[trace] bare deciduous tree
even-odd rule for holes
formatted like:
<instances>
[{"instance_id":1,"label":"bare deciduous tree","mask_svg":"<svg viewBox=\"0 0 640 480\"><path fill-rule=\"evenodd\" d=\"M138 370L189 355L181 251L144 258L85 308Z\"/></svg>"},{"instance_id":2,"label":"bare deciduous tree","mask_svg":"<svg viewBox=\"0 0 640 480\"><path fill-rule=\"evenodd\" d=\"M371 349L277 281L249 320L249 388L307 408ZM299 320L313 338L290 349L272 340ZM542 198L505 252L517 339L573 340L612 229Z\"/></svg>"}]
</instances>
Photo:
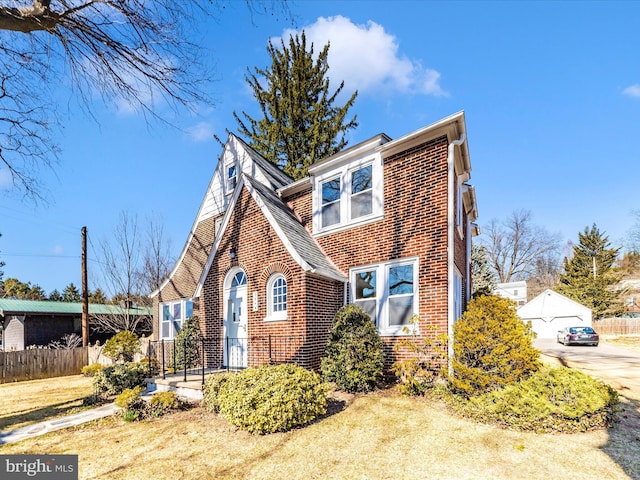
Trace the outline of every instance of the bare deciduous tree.
<instances>
[{"instance_id":1,"label":"bare deciduous tree","mask_svg":"<svg viewBox=\"0 0 640 480\"><path fill-rule=\"evenodd\" d=\"M75 100L90 112L93 98L99 95L107 104L117 99L146 115L157 116L159 105L194 106L199 103L211 104L203 88L213 77L203 59L209 58L195 39L199 39L198 23L202 23L208 14L219 13L233 1L229 0L119 0L101 1L79 0L9 0L0 3L0 164L10 172L15 186L34 198L41 198L38 172L41 167L50 167L57 162L59 150L52 136L53 127L59 125L55 114L61 88L71 92ZM244 1L251 13L283 13L286 18L291 18L286 0Z\"/></svg>"},{"instance_id":2,"label":"bare deciduous tree","mask_svg":"<svg viewBox=\"0 0 640 480\"><path fill-rule=\"evenodd\" d=\"M487 253L491 265L495 271L500 283L506 283L518 280L525 280L532 275L535 270L537 262L551 256L558 255L561 241L558 234L551 234L543 227L533 225L531 221L531 212L524 210L515 211L505 220L501 222L494 219L483 230L482 241Z\"/></svg>"},{"instance_id":3,"label":"bare deciduous tree","mask_svg":"<svg viewBox=\"0 0 640 480\"><path fill-rule=\"evenodd\" d=\"M174 262L170 255L171 241L165 238L163 223L157 217L150 217L148 221L146 236L146 242L143 249L143 260L142 269L139 273L142 287L147 295L159 288L164 279L167 277Z\"/></svg>"}]
</instances>

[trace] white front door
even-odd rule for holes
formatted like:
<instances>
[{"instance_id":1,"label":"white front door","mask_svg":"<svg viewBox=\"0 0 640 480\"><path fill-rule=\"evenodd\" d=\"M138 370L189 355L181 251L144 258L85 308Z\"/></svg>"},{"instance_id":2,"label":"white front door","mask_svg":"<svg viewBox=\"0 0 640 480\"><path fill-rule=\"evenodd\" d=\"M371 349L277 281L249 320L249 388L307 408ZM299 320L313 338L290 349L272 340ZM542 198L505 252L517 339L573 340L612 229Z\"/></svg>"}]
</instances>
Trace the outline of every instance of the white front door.
<instances>
[{"instance_id":1,"label":"white front door","mask_svg":"<svg viewBox=\"0 0 640 480\"><path fill-rule=\"evenodd\" d=\"M229 368L246 368L248 364L247 348L248 350L248 321L246 305L247 305L247 295L246 276L243 271L229 274L232 275L229 279L229 288L224 289L226 299L225 327L224 364Z\"/></svg>"}]
</instances>

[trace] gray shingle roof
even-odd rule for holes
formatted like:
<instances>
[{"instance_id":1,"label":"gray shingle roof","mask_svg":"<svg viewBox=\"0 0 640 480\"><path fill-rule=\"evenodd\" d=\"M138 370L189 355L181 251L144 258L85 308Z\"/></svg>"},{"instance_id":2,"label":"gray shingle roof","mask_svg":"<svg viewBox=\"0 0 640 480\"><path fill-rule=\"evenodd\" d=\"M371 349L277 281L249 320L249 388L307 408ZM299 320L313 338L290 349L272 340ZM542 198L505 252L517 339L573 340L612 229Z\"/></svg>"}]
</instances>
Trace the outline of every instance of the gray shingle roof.
<instances>
[{"instance_id":1,"label":"gray shingle roof","mask_svg":"<svg viewBox=\"0 0 640 480\"><path fill-rule=\"evenodd\" d=\"M260 168L271 183L275 190L281 188L294 182L292 178L287 175L275 165L266 159L248 145L240 138L234 135L234 136L245 148L247 153L258 167Z\"/></svg>"},{"instance_id":2,"label":"gray shingle roof","mask_svg":"<svg viewBox=\"0 0 640 480\"><path fill-rule=\"evenodd\" d=\"M275 192L259 182L245 176L245 181L251 186L267 208L294 250L313 270L318 270L320 274L328 274L332 277L345 278L344 274L340 271L322 251L320 247L305 228L296 217L294 213L278 196Z\"/></svg>"}]
</instances>

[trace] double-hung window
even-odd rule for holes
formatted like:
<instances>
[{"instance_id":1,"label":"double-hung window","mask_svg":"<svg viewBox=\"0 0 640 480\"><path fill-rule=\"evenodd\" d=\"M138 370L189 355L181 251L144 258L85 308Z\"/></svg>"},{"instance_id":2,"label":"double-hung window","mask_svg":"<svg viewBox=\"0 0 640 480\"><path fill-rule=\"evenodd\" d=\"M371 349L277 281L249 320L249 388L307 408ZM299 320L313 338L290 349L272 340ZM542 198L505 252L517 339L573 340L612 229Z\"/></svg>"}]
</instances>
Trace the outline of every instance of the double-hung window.
<instances>
[{"instance_id":1,"label":"double-hung window","mask_svg":"<svg viewBox=\"0 0 640 480\"><path fill-rule=\"evenodd\" d=\"M270 277L267 283L267 318L264 320L283 320L287 318L287 283L285 277L281 274L275 274Z\"/></svg>"},{"instance_id":2,"label":"double-hung window","mask_svg":"<svg viewBox=\"0 0 640 480\"><path fill-rule=\"evenodd\" d=\"M389 335L402 334L404 327L410 326L410 320L413 315L418 312L417 298L417 287L418 263L417 259L404 259L396 261L356 268L352 269L350 277L353 303L362 307L364 311L368 313L382 335Z\"/></svg>"},{"instance_id":3,"label":"double-hung window","mask_svg":"<svg viewBox=\"0 0 640 480\"><path fill-rule=\"evenodd\" d=\"M346 165L317 175L314 182L316 194L314 198L314 232L319 233L328 232L379 219L383 213L382 188L382 160L376 157Z\"/></svg>"},{"instance_id":4,"label":"double-hung window","mask_svg":"<svg viewBox=\"0 0 640 480\"><path fill-rule=\"evenodd\" d=\"M236 186L237 182L237 166L234 162L230 164L226 165L226 174L227 190L227 194L231 194L234 190Z\"/></svg>"},{"instance_id":5,"label":"double-hung window","mask_svg":"<svg viewBox=\"0 0 640 480\"><path fill-rule=\"evenodd\" d=\"M177 301L162 303L160 305L160 321L161 339L173 339L181 328L185 321L187 319L193 316L193 304L191 300L185 299Z\"/></svg>"}]
</instances>

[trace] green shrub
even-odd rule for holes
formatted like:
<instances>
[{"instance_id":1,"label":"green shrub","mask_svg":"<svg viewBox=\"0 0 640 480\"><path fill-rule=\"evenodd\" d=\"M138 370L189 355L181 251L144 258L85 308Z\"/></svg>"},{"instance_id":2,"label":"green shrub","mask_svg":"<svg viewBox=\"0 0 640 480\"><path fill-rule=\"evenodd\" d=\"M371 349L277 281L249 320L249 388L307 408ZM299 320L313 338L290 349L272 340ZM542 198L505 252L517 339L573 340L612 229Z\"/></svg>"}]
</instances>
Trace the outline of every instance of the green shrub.
<instances>
[{"instance_id":1,"label":"green shrub","mask_svg":"<svg viewBox=\"0 0 640 480\"><path fill-rule=\"evenodd\" d=\"M393 351L399 351L403 348L408 351L408 358L394 362L392 370L399 379L399 391L406 395L421 395L435 384L438 379L446 378L447 340L447 335L427 335L436 327L421 326L422 320L415 314L410 320L411 328L404 327L403 332L412 334L408 337L401 338ZM418 331L423 335L418 337Z\"/></svg>"},{"instance_id":2,"label":"green shrub","mask_svg":"<svg viewBox=\"0 0 640 480\"><path fill-rule=\"evenodd\" d=\"M81 374L88 377L93 377L104 369L103 365L99 363L94 363L92 364L82 367Z\"/></svg>"},{"instance_id":3,"label":"green shrub","mask_svg":"<svg viewBox=\"0 0 640 480\"><path fill-rule=\"evenodd\" d=\"M326 412L326 387L321 381L319 375L301 367L289 364L275 366L269 365L249 368L231 376L219 384L219 391L216 399L220 414L235 426L253 433L263 434L289 430L294 427L307 424Z\"/></svg>"},{"instance_id":4,"label":"green shrub","mask_svg":"<svg viewBox=\"0 0 640 480\"><path fill-rule=\"evenodd\" d=\"M471 301L463 315L454 325L454 357L452 361L453 375L451 379L452 387L455 392L468 396L477 395L501 388L526 378L540 368L539 353L533 346L534 335L529 324L522 322L516 314L515 303L508 299L496 296L479 296Z\"/></svg>"},{"instance_id":5,"label":"green shrub","mask_svg":"<svg viewBox=\"0 0 640 480\"><path fill-rule=\"evenodd\" d=\"M461 410L467 416L486 423L494 423L507 428L539 432L581 432L610 425L614 417L618 401L618 393L607 385L577 370L562 368L544 368L519 383L470 399Z\"/></svg>"},{"instance_id":6,"label":"green shrub","mask_svg":"<svg viewBox=\"0 0 640 480\"><path fill-rule=\"evenodd\" d=\"M175 356L172 364L174 369L178 370L186 368L192 368L198 364L199 356L199 347L200 333L199 320L196 315L187 319L175 337Z\"/></svg>"},{"instance_id":7,"label":"green shrub","mask_svg":"<svg viewBox=\"0 0 640 480\"><path fill-rule=\"evenodd\" d=\"M122 411L123 419L128 422L140 420L145 417L146 404L141 395L144 390L144 387L138 386L137 387L125 389L117 396L114 402Z\"/></svg>"},{"instance_id":8,"label":"green shrub","mask_svg":"<svg viewBox=\"0 0 640 480\"><path fill-rule=\"evenodd\" d=\"M222 386L225 384L233 373L226 372L209 376L206 380L203 389L203 403L206 409L212 412L218 413L219 409L218 396Z\"/></svg>"},{"instance_id":9,"label":"green shrub","mask_svg":"<svg viewBox=\"0 0 640 480\"><path fill-rule=\"evenodd\" d=\"M349 392L372 391L382 378L384 365L383 346L381 339L374 324L367 313L359 306L351 304L341 308L335 316L333 328L330 333L324 357L321 361L321 372L325 380L336 384L337 388Z\"/></svg>"},{"instance_id":10,"label":"green shrub","mask_svg":"<svg viewBox=\"0 0 640 480\"><path fill-rule=\"evenodd\" d=\"M155 376L159 374L160 369L158 360L154 357L143 357L138 363L144 366L146 370L149 377Z\"/></svg>"},{"instance_id":11,"label":"green shrub","mask_svg":"<svg viewBox=\"0 0 640 480\"><path fill-rule=\"evenodd\" d=\"M137 386L144 386L148 371L148 367L144 364L132 362L121 364L116 364L105 368L94 376L93 383L95 392L103 396L107 396L118 395L126 389L133 388Z\"/></svg>"},{"instance_id":12,"label":"green shrub","mask_svg":"<svg viewBox=\"0 0 640 480\"><path fill-rule=\"evenodd\" d=\"M138 353L140 348L138 336L134 333L129 331L121 331L106 341L103 350L103 354L118 361L127 362L133 361L135 353Z\"/></svg>"},{"instance_id":13,"label":"green shrub","mask_svg":"<svg viewBox=\"0 0 640 480\"><path fill-rule=\"evenodd\" d=\"M161 416L173 410L179 409L182 405L176 393L172 391L165 391L163 392L159 392L153 395L149 401L148 408L149 414L155 417Z\"/></svg>"}]
</instances>

